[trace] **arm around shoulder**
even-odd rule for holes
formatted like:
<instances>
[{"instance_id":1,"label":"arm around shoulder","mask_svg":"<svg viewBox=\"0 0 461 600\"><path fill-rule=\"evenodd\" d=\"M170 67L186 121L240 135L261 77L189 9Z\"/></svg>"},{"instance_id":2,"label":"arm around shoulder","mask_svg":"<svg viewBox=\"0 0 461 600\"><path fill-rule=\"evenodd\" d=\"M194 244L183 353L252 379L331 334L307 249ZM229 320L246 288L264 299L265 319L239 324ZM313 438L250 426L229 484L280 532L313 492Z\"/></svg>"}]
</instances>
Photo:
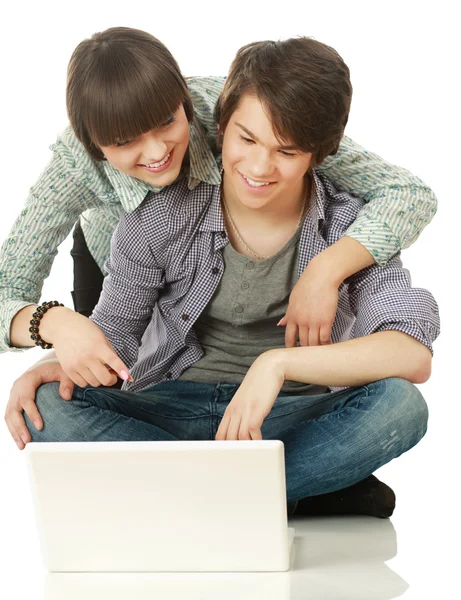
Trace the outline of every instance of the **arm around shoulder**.
<instances>
[{"instance_id":1,"label":"arm around shoulder","mask_svg":"<svg viewBox=\"0 0 461 600\"><path fill-rule=\"evenodd\" d=\"M412 245L426 226L430 223L437 210L437 199L431 189L419 178L403 168L390 164L377 155L364 149L349 138L345 136L336 155L328 158L318 169L324 172L336 187L362 199L366 202L355 221L345 233L366 247L377 263L383 265L399 251Z\"/></svg>"}]
</instances>

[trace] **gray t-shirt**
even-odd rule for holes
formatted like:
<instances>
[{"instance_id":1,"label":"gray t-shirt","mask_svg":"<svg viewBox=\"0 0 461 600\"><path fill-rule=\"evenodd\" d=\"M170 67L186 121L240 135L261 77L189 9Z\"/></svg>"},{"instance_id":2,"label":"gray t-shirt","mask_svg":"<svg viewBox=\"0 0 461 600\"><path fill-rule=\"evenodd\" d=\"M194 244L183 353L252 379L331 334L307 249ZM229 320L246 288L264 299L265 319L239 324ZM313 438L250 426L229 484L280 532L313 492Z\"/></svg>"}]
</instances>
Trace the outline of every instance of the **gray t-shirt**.
<instances>
[{"instance_id":1,"label":"gray t-shirt","mask_svg":"<svg viewBox=\"0 0 461 600\"><path fill-rule=\"evenodd\" d=\"M224 273L216 292L194 325L194 329L205 355L181 375L180 380L208 383L227 383L240 384L255 359L261 354L269 349L285 347L285 328L276 326L287 310L290 293L298 278L298 245L301 229L300 228L278 253L264 260L257 261L239 253L228 242L223 251ZM320 386L286 381L282 388L282 392L300 395L325 393L329 389L324 386Z\"/></svg>"}]
</instances>

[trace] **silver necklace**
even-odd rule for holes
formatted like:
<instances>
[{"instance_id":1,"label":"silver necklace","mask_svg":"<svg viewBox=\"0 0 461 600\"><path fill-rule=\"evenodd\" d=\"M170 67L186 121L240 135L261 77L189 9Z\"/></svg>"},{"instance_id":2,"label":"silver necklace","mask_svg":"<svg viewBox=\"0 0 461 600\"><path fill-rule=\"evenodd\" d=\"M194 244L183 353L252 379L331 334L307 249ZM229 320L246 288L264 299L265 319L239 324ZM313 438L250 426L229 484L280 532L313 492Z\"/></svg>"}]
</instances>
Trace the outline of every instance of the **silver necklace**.
<instances>
[{"instance_id":1,"label":"silver necklace","mask_svg":"<svg viewBox=\"0 0 461 600\"><path fill-rule=\"evenodd\" d=\"M240 235L235 225L231 216L226 202L222 193L221 194L222 201L230 224L237 238L241 244L250 254L256 258L263 260L270 258L264 255L260 255L255 252L250 248L249 248ZM305 209L307 197L306 193L303 203L296 227L293 235L297 232L301 223L302 219Z\"/></svg>"}]
</instances>

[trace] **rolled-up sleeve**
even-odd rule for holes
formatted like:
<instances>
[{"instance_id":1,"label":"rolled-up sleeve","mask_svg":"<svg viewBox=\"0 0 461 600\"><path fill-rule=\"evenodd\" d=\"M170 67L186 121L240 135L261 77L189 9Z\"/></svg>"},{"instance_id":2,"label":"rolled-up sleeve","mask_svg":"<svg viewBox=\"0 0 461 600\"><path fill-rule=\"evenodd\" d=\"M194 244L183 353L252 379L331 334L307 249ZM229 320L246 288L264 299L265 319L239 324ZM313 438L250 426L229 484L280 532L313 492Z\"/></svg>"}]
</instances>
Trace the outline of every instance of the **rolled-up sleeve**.
<instances>
[{"instance_id":1,"label":"rolled-up sleeve","mask_svg":"<svg viewBox=\"0 0 461 600\"><path fill-rule=\"evenodd\" d=\"M14 317L21 309L29 305L38 303L44 282L48 276L59 246L69 233L83 211L100 205L98 198L83 179L80 172L70 166L67 157L55 150L51 160L37 182L30 190L29 196L0 250L0 352L26 350L11 346L10 333L11 324Z\"/></svg>"},{"instance_id":2,"label":"rolled-up sleeve","mask_svg":"<svg viewBox=\"0 0 461 600\"><path fill-rule=\"evenodd\" d=\"M351 331L351 337L356 338L387 330L399 331L409 335L425 345L433 352L432 344L440 332L440 322L438 306L434 298L430 292L421 288L412 288L409 272L403 268L400 258L396 255L385 267L374 265L363 270L347 280L350 307L356 318Z\"/></svg>"},{"instance_id":3,"label":"rolled-up sleeve","mask_svg":"<svg viewBox=\"0 0 461 600\"><path fill-rule=\"evenodd\" d=\"M164 269L158 267L152 252L143 235L137 212L123 214L112 238L110 256L105 265L108 274L104 281L103 287L99 301L90 318L98 325L110 342L118 355L131 369L137 360L141 339L151 319L153 309L157 301L159 292L165 285Z\"/></svg>"}]
</instances>

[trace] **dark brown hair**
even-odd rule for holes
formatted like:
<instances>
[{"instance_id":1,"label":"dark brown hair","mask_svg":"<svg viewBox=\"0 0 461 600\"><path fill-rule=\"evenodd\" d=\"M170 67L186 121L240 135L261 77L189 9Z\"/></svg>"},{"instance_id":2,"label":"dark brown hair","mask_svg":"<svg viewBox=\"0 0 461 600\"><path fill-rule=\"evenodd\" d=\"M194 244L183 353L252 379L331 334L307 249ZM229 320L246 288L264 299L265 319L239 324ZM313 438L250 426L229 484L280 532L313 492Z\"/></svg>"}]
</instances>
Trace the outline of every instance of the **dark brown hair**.
<instances>
[{"instance_id":1,"label":"dark brown hair","mask_svg":"<svg viewBox=\"0 0 461 600\"><path fill-rule=\"evenodd\" d=\"M193 116L193 106L186 83L174 58L165 46L153 36L140 30L120 27L108 29L81 42L73 52L68 68L66 101L69 119L74 132L92 158L99 160L105 159L99 147L133 139L149 130L163 125L182 103L189 122Z\"/></svg>"},{"instance_id":2,"label":"dark brown hair","mask_svg":"<svg viewBox=\"0 0 461 600\"><path fill-rule=\"evenodd\" d=\"M265 107L273 125L275 135L280 142L294 144L300 151L313 153L313 166L320 164L324 158L337 152L348 118L352 94L348 68L340 56L334 49L311 38L301 37L280 41L264 41L248 44L240 49L232 63L229 74L216 106L215 115L222 135L242 96L247 93L255 95Z\"/></svg>"}]
</instances>

